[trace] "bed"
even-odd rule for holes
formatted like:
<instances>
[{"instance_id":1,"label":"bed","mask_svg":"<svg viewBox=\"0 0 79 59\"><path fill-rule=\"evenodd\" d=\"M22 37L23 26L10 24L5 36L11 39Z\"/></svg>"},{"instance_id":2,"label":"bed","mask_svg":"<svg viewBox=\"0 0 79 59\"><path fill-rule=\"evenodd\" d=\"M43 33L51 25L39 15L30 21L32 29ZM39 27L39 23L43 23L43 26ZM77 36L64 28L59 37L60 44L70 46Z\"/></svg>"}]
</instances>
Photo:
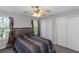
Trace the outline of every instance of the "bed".
<instances>
[{"instance_id":1,"label":"bed","mask_svg":"<svg viewBox=\"0 0 79 59\"><path fill-rule=\"evenodd\" d=\"M51 41L47 39L39 37L40 36L32 36L32 28L15 28L14 32L15 30L15 36L14 45L14 49L15 49L17 53L55 53L55 50Z\"/></svg>"}]
</instances>

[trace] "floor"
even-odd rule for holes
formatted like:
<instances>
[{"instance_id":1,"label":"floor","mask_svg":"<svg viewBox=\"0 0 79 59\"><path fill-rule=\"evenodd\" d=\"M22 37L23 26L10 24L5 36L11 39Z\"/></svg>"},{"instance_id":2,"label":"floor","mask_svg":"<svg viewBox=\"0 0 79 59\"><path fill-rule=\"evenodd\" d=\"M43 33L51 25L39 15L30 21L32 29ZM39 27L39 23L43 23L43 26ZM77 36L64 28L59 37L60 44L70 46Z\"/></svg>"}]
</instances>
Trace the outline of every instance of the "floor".
<instances>
[{"instance_id":1,"label":"floor","mask_svg":"<svg viewBox=\"0 0 79 59\"><path fill-rule=\"evenodd\" d=\"M0 53L14 53L16 52L12 49L14 48L8 48L4 49L2 49L1 48Z\"/></svg>"},{"instance_id":2,"label":"floor","mask_svg":"<svg viewBox=\"0 0 79 59\"><path fill-rule=\"evenodd\" d=\"M68 48L63 47L58 45L54 45L54 47L56 51L56 53L79 53L79 52L73 50Z\"/></svg>"},{"instance_id":3,"label":"floor","mask_svg":"<svg viewBox=\"0 0 79 59\"><path fill-rule=\"evenodd\" d=\"M78 52L64 47L58 45L54 45L54 47L56 51L56 53L78 53ZM16 52L12 49L14 48L9 48L5 49L1 49L0 52L1 53L14 53Z\"/></svg>"}]
</instances>

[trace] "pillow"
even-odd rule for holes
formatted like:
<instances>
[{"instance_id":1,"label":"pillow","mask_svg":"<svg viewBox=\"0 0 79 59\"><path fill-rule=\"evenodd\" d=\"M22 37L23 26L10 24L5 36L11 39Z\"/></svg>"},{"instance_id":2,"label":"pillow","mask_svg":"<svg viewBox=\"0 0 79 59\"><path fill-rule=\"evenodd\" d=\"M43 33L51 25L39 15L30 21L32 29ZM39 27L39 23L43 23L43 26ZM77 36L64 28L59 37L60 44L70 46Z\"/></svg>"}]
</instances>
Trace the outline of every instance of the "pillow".
<instances>
[{"instance_id":1,"label":"pillow","mask_svg":"<svg viewBox=\"0 0 79 59\"><path fill-rule=\"evenodd\" d=\"M24 35L24 38L28 38L28 36L26 35Z\"/></svg>"},{"instance_id":2,"label":"pillow","mask_svg":"<svg viewBox=\"0 0 79 59\"><path fill-rule=\"evenodd\" d=\"M31 34L23 34L30 38L31 36Z\"/></svg>"}]
</instances>

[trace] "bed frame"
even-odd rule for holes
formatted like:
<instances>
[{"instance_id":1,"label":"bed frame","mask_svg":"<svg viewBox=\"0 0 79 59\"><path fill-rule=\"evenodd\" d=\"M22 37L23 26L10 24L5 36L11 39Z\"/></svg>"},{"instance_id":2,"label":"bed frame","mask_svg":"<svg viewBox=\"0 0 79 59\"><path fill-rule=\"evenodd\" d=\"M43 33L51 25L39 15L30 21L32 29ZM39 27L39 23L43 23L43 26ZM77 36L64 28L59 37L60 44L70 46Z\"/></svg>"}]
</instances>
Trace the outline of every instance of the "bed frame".
<instances>
[{"instance_id":1,"label":"bed frame","mask_svg":"<svg viewBox=\"0 0 79 59\"><path fill-rule=\"evenodd\" d=\"M20 35L27 34L32 35L32 28L31 27L28 27L24 28L15 28L14 31L14 36L19 36Z\"/></svg>"}]
</instances>

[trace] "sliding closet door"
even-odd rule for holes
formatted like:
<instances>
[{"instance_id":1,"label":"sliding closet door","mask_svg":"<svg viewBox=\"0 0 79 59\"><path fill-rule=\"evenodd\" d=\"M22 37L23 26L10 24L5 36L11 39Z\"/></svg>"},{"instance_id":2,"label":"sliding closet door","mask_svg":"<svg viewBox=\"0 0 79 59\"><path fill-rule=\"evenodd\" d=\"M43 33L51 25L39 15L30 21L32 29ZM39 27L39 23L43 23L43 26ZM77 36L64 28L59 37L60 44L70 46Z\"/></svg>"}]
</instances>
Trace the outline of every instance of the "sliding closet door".
<instances>
[{"instance_id":1,"label":"sliding closet door","mask_svg":"<svg viewBox=\"0 0 79 59\"><path fill-rule=\"evenodd\" d=\"M71 17L67 18L67 47L75 50L79 51L79 17L75 16L73 17Z\"/></svg>"},{"instance_id":2,"label":"sliding closet door","mask_svg":"<svg viewBox=\"0 0 79 59\"><path fill-rule=\"evenodd\" d=\"M62 46L66 47L66 21L64 17L59 17L61 18L57 18L56 21L56 28L57 40L57 44Z\"/></svg>"},{"instance_id":3,"label":"sliding closet door","mask_svg":"<svg viewBox=\"0 0 79 59\"><path fill-rule=\"evenodd\" d=\"M47 28L47 38L51 40L53 42L54 42L52 37L53 33L52 25L53 27L52 23L53 25L53 20L51 19L48 20L46 20L47 22L47 26L46 24Z\"/></svg>"},{"instance_id":4,"label":"sliding closet door","mask_svg":"<svg viewBox=\"0 0 79 59\"><path fill-rule=\"evenodd\" d=\"M40 20L40 36L46 38L47 38L47 31L46 24L46 20Z\"/></svg>"},{"instance_id":5,"label":"sliding closet door","mask_svg":"<svg viewBox=\"0 0 79 59\"><path fill-rule=\"evenodd\" d=\"M52 37L53 33L52 25L53 27L52 23L53 25L53 20L51 19L47 19L45 20L41 20L40 23L40 27L41 37L42 37L46 38L50 40L54 43L53 36Z\"/></svg>"}]
</instances>

